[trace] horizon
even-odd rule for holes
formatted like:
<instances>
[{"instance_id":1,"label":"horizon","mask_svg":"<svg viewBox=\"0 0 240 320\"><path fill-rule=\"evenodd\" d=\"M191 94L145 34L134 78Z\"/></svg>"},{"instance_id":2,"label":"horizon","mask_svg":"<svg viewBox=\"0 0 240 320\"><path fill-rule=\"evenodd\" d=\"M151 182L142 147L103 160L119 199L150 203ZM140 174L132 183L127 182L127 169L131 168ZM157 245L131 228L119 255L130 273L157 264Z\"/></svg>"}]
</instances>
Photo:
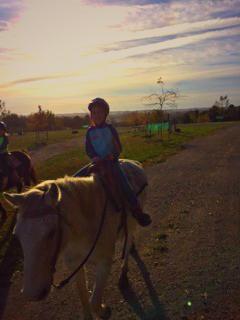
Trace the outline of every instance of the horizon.
<instances>
[{"instance_id":1,"label":"horizon","mask_svg":"<svg viewBox=\"0 0 240 320\"><path fill-rule=\"evenodd\" d=\"M240 105L240 0L205 1L197 0L174 1L168 0L64 0L60 2L56 0L20 0L16 1L0 0L0 36L1 40L0 51L0 99L6 102L6 109L15 114L26 115L36 112L39 104L45 110L51 110L54 114L81 113L88 113L87 106L92 99L99 96L107 100L112 111L140 111L146 108L142 102L143 97L158 91L157 79L161 77L165 84L166 89L177 88L185 98L177 100L179 109L198 108L209 108L222 96L228 95L230 104Z\"/></svg>"},{"instance_id":2,"label":"horizon","mask_svg":"<svg viewBox=\"0 0 240 320\"><path fill-rule=\"evenodd\" d=\"M167 109L163 109L163 112L169 113L180 112L187 112L193 110L207 110L211 108L212 107L203 107L197 108L191 107L193 108L177 108ZM117 114L131 113L138 112L151 112L156 110L158 109L143 109L139 110L120 110L118 111L114 110L112 111L111 109L109 115L116 113ZM87 111L78 112L76 111L77 112L73 112L57 113L53 115L58 116L65 116L65 115L70 117L74 115L89 115L89 112ZM15 114L20 117L21 116L27 117L32 114L38 112L36 111L29 114L22 114L12 113L10 114ZM45 111L47 110L42 110Z\"/></svg>"}]
</instances>

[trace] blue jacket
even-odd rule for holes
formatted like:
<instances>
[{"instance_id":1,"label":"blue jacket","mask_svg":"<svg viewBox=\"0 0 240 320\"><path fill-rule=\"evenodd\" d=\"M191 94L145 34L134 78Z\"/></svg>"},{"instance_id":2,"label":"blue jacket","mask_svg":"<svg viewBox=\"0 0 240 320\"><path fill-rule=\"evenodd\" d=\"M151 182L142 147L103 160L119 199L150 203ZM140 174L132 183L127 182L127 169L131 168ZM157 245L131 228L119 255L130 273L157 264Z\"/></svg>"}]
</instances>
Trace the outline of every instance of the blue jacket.
<instances>
[{"instance_id":1,"label":"blue jacket","mask_svg":"<svg viewBox=\"0 0 240 320\"><path fill-rule=\"evenodd\" d=\"M90 127L87 132L86 137L86 153L91 159L95 157L99 157L104 160L109 154L113 154L115 160L117 160L119 155L122 150L122 146L120 141L119 136L115 128L110 124L105 122L100 126Z\"/></svg>"}]
</instances>

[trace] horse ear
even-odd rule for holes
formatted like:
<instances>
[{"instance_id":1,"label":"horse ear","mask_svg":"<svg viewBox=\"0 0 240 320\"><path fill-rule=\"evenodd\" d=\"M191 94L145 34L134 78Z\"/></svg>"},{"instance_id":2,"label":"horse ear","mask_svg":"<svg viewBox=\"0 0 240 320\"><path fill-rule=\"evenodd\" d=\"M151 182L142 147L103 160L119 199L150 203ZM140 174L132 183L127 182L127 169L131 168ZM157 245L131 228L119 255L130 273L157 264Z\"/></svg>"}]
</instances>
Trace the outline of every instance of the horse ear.
<instances>
[{"instance_id":1,"label":"horse ear","mask_svg":"<svg viewBox=\"0 0 240 320\"><path fill-rule=\"evenodd\" d=\"M53 183L50 186L50 187L46 193L45 198L46 203L51 206L55 207L57 206L59 201L61 197L61 192L57 184Z\"/></svg>"},{"instance_id":2,"label":"horse ear","mask_svg":"<svg viewBox=\"0 0 240 320\"><path fill-rule=\"evenodd\" d=\"M4 192L3 195L6 201L12 205L12 206L16 207L20 207L23 202L24 198L25 197L21 194L17 194L15 193L11 194Z\"/></svg>"}]
</instances>

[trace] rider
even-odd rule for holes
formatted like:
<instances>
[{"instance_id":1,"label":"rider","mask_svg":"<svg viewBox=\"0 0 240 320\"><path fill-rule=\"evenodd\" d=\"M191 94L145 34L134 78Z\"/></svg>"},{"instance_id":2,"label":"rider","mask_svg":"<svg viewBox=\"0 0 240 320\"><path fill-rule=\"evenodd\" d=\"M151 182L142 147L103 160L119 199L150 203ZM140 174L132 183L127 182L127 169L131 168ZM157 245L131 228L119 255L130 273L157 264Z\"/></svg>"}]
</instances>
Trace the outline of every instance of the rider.
<instances>
[{"instance_id":1,"label":"rider","mask_svg":"<svg viewBox=\"0 0 240 320\"><path fill-rule=\"evenodd\" d=\"M15 169L9 165L8 164L8 160L9 154L8 149L9 141L7 133L7 128L5 123L1 121L0 122L0 166L3 171L4 169L3 173L6 170L12 182L17 185L18 184L22 181L21 180L18 174Z\"/></svg>"},{"instance_id":2,"label":"rider","mask_svg":"<svg viewBox=\"0 0 240 320\"><path fill-rule=\"evenodd\" d=\"M119 180L125 196L131 207L132 214L141 226L146 226L150 224L152 220L148 214L143 213L142 209L134 192L129 183L126 175L118 161L118 158L122 150L122 147L117 130L109 123L105 121L109 113L109 105L103 98L94 98L88 107L91 114L91 118L92 126L88 130L86 136L86 152L94 164L104 160L107 164L110 160L110 164L114 166L117 172ZM74 175L75 177L85 176L88 168L88 165Z\"/></svg>"}]
</instances>

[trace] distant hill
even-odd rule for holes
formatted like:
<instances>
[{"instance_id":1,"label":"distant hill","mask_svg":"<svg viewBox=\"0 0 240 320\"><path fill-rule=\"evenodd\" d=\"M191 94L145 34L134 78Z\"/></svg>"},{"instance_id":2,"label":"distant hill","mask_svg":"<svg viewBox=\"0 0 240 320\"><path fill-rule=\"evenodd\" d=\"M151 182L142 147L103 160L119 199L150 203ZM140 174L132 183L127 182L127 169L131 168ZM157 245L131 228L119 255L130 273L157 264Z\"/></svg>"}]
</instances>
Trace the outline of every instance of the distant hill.
<instances>
[{"instance_id":1,"label":"distant hill","mask_svg":"<svg viewBox=\"0 0 240 320\"><path fill-rule=\"evenodd\" d=\"M192 107L194 108L187 108L177 109L179 108L173 109L164 109L164 111L170 114L183 113L188 112L192 110L197 110L201 111L199 112L206 111L210 108L208 107L196 108ZM124 114L135 112L146 112L151 111L150 109L146 109L147 110L124 111L112 111L109 113L113 116L120 116ZM81 113L72 113L56 114L56 116L61 117L72 117L72 118L76 116L83 117L89 113L87 112L83 112Z\"/></svg>"}]
</instances>

